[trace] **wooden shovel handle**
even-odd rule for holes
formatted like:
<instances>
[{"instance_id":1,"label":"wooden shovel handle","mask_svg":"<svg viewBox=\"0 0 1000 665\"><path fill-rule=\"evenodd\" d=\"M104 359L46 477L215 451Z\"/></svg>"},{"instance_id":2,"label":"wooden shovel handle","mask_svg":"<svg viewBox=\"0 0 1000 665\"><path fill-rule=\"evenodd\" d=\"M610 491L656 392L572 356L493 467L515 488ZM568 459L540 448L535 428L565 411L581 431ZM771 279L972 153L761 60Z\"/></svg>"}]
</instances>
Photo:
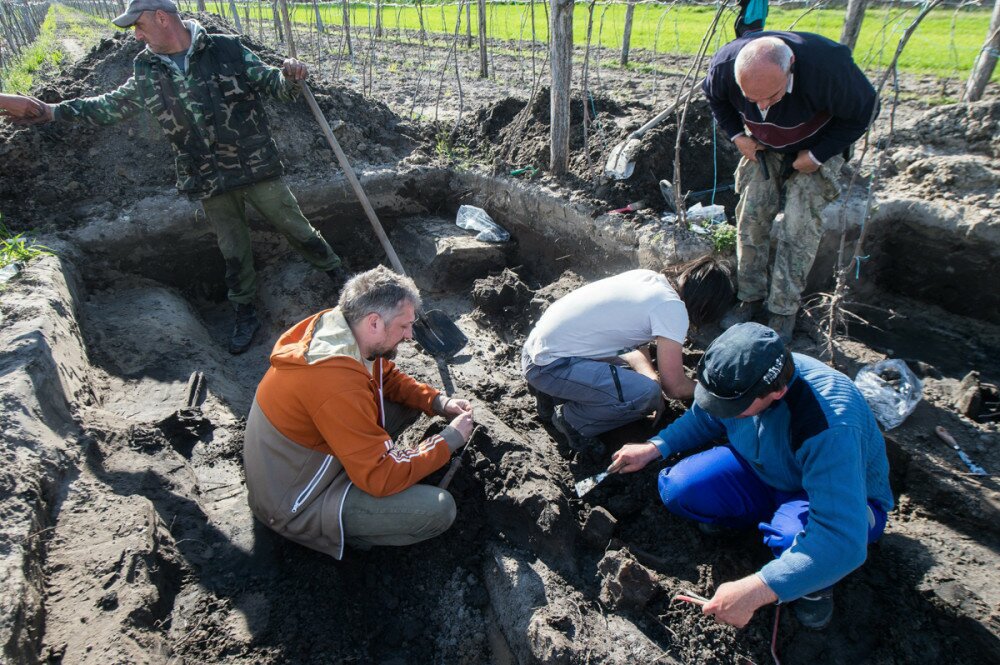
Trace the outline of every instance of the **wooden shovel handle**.
<instances>
[{"instance_id":1,"label":"wooden shovel handle","mask_svg":"<svg viewBox=\"0 0 1000 665\"><path fill-rule=\"evenodd\" d=\"M399 274L406 275L404 268L392 246L372 206L347 158L314 97L308 84L303 80L302 87L304 96L328 143L333 151L342 170L347 178L393 267ZM289 52L292 58L296 58L296 50L287 7L287 0L281 0L282 21L285 27L286 38Z\"/></svg>"}]
</instances>

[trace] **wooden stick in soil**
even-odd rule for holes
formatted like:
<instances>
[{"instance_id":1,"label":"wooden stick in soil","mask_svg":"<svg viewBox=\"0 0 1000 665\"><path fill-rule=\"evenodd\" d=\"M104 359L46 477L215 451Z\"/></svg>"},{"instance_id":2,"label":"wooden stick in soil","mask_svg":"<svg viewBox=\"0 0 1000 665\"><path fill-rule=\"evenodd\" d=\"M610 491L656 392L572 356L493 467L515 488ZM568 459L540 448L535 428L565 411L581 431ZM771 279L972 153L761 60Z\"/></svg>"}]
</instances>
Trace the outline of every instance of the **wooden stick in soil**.
<instances>
[{"instance_id":1,"label":"wooden stick in soil","mask_svg":"<svg viewBox=\"0 0 1000 665\"><path fill-rule=\"evenodd\" d=\"M370 202L346 156L333 133L328 122L318 105L307 82L301 81L303 94L328 143L335 154L339 164L361 204L394 269L401 274L406 274L401 262L391 245ZM285 31L288 36L288 49L292 59L297 56L288 13L287 0L280 0L282 19Z\"/></svg>"}]
</instances>

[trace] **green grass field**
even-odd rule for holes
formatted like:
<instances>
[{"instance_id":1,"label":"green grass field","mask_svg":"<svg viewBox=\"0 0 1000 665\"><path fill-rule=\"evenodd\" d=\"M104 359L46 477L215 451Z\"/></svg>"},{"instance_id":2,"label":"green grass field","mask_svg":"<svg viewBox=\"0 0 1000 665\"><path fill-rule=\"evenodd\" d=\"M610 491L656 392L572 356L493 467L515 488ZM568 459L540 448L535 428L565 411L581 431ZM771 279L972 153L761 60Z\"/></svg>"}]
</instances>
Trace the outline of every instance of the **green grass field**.
<instances>
[{"instance_id":1,"label":"green grass field","mask_svg":"<svg viewBox=\"0 0 1000 665\"><path fill-rule=\"evenodd\" d=\"M938 8L927 17L918 28L900 59L900 69L910 73L931 74L942 77L967 76L985 39L990 17L990 10ZM716 10L712 7L637 5L630 48L666 53L695 54ZM877 69L890 61L902 32L918 13L915 7L883 6L868 9L855 53L860 65L869 70ZM837 40L843 24L844 9L811 10L773 7L768 18L768 28L815 32ZM488 4L488 34L491 39L512 40L530 40L532 36L531 6L526 4ZM622 41L625 7L620 4L595 6L592 43L619 50ZM423 13L424 29L437 35L454 33L457 5L425 3ZM386 31L419 30L420 23L416 5L385 7L381 23ZM375 4L351 3L351 22L357 28L374 25ZM588 5L578 1L574 15L574 38L579 46L586 42ZM541 42L547 40L547 18L544 5L537 3L534 9L535 38ZM342 23L341 4L321 3L321 12L325 23L336 26ZM732 25L734 15L727 14L709 52L733 38ZM314 23L314 13L309 5L294 5L293 20L300 24ZM272 21L270 9L265 5L250 4L252 21L259 22L261 6L264 20ZM472 6L473 35L478 35L477 8ZM181 5L193 8L193 1L184 0ZM1000 68L992 79L1000 80ZM209 10L218 6L210 1ZM464 15L461 33L465 34Z\"/></svg>"},{"instance_id":2,"label":"green grass field","mask_svg":"<svg viewBox=\"0 0 1000 665\"><path fill-rule=\"evenodd\" d=\"M26 94L30 92L36 74L43 72L55 72L67 56L60 38L72 36L88 47L97 40L97 36L107 31L108 22L63 5L52 4L42 25L39 36L10 66L0 71L0 86L5 92Z\"/></svg>"}]
</instances>

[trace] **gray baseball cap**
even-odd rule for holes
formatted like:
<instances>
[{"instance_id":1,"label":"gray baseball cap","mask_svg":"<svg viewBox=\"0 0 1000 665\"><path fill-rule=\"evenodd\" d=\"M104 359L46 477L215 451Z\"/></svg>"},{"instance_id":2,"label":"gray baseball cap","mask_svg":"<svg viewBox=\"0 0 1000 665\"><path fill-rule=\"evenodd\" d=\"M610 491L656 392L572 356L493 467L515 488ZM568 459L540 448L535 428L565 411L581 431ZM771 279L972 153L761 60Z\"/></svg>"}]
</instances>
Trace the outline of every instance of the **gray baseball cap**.
<instances>
[{"instance_id":1,"label":"gray baseball cap","mask_svg":"<svg viewBox=\"0 0 1000 665\"><path fill-rule=\"evenodd\" d=\"M719 418L734 418L744 412L756 398L768 394L787 363L794 361L776 331L757 323L743 323L731 327L719 336L707 349L700 362L697 370L698 382L695 387L694 400L702 409Z\"/></svg>"},{"instance_id":2,"label":"gray baseball cap","mask_svg":"<svg viewBox=\"0 0 1000 665\"><path fill-rule=\"evenodd\" d=\"M123 28L132 27L143 12L160 10L169 13L178 13L177 7L172 0L131 0L125 12L111 21L117 26Z\"/></svg>"}]
</instances>

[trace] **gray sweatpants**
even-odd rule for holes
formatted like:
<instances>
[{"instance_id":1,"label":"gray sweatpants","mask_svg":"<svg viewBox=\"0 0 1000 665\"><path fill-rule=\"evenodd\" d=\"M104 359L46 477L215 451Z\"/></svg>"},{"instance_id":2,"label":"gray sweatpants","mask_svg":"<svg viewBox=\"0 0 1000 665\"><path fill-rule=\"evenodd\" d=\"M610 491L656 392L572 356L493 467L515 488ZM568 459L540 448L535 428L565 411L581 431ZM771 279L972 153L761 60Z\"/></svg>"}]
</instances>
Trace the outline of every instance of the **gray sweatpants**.
<instances>
[{"instance_id":1,"label":"gray sweatpants","mask_svg":"<svg viewBox=\"0 0 1000 665\"><path fill-rule=\"evenodd\" d=\"M563 416L572 427L585 436L594 436L635 421L656 409L660 401L661 391L659 383L633 370L618 359L598 360L571 357L560 359L542 367L527 362L523 372L529 385L563 403Z\"/></svg>"},{"instance_id":2,"label":"gray sweatpants","mask_svg":"<svg viewBox=\"0 0 1000 665\"><path fill-rule=\"evenodd\" d=\"M430 485L418 484L386 497L376 497L354 486L350 487L345 498L341 515L345 540L348 545L366 550L372 546L401 546L413 544L439 535L450 527L456 516L456 504L449 492ZM385 402L386 430L394 437L419 417L419 411L389 402Z\"/></svg>"}]
</instances>

